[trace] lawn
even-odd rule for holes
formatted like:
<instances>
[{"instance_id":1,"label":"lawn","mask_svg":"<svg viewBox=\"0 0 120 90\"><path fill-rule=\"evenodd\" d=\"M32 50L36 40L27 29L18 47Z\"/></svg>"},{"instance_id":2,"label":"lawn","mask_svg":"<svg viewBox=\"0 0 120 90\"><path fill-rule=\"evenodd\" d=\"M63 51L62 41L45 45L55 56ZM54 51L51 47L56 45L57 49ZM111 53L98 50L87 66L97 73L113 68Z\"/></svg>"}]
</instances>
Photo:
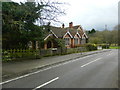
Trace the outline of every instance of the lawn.
<instances>
[{"instance_id":1,"label":"lawn","mask_svg":"<svg viewBox=\"0 0 120 90\"><path fill-rule=\"evenodd\" d=\"M120 46L110 46L110 49L120 49Z\"/></svg>"}]
</instances>

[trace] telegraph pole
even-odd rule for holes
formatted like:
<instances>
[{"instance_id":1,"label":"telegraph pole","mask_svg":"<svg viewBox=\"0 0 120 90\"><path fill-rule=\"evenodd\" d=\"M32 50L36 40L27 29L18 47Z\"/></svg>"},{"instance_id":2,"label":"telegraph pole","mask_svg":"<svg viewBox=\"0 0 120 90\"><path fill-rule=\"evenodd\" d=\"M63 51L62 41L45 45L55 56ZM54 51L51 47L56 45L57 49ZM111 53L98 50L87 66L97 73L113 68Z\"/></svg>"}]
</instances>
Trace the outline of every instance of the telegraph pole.
<instances>
[{"instance_id":1,"label":"telegraph pole","mask_svg":"<svg viewBox=\"0 0 120 90\"><path fill-rule=\"evenodd\" d=\"M105 30L107 30L107 25L105 25Z\"/></svg>"}]
</instances>

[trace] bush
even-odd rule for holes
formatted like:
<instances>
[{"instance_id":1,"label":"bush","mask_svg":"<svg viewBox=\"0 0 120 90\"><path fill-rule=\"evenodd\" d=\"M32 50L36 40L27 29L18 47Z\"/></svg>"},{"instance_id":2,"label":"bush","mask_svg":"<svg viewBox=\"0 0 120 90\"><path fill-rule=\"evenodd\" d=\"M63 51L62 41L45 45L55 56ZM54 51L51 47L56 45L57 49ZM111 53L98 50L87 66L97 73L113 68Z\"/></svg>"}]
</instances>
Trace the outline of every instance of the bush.
<instances>
[{"instance_id":1,"label":"bush","mask_svg":"<svg viewBox=\"0 0 120 90\"><path fill-rule=\"evenodd\" d=\"M85 46L88 51L97 50L97 46L94 44L85 44Z\"/></svg>"},{"instance_id":2,"label":"bush","mask_svg":"<svg viewBox=\"0 0 120 90\"><path fill-rule=\"evenodd\" d=\"M15 60L28 59L36 59L37 57L37 59L42 57L39 55L39 51L35 50L17 50L13 49L15 50L3 50L2 56L2 60L5 61Z\"/></svg>"},{"instance_id":3,"label":"bush","mask_svg":"<svg viewBox=\"0 0 120 90\"><path fill-rule=\"evenodd\" d=\"M2 53L2 60L5 61L10 61L11 60L11 56L9 52L8 51L4 51L4 53Z\"/></svg>"},{"instance_id":4,"label":"bush","mask_svg":"<svg viewBox=\"0 0 120 90\"><path fill-rule=\"evenodd\" d=\"M103 44L101 45L103 49L109 49L110 46L107 44Z\"/></svg>"}]
</instances>

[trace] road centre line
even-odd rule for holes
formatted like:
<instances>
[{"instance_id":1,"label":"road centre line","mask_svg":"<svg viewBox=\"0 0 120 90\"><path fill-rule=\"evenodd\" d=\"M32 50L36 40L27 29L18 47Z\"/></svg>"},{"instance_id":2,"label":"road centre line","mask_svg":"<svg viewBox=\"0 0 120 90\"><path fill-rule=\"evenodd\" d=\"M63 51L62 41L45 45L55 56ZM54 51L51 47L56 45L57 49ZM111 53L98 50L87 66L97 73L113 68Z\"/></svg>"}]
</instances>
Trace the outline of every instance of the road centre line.
<instances>
[{"instance_id":1,"label":"road centre line","mask_svg":"<svg viewBox=\"0 0 120 90\"><path fill-rule=\"evenodd\" d=\"M57 67L63 65L76 61L81 60L79 59L83 59L87 57L89 57L91 56L86 56L86 57L80 58L73 60L68 61L61 64L59 64L55 66L52 67Z\"/></svg>"},{"instance_id":2,"label":"road centre line","mask_svg":"<svg viewBox=\"0 0 120 90\"><path fill-rule=\"evenodd\" d=\"M83 65L80 67L84 67L92 63L101 59L102 58L97 58L99 59L94 60Z\"/></svg>"},{"instance_id":3,"label":"road centre line","mask_svg":"<svg viewBox=\"0 0 120 90\"><path fill-rule=\"evenodd\" d=\"M85 58L92 56L90 55L88 56L83 57L73 60L71 60L62 64L60 64L50 67L44 69L31 73L18 77L5 81L0 83L0 85L8 83L12 81L14 81L22 78L27 77L34 74L40 73L40 72L48 70L52 68L60 66L65 64L79 60Z\"/></svg>"},{"instance_id":4,"label":"road centre line","mask_svg":"<svg viewBox=\"0 0 120 90\"><path fill-rule=\"evenodd\" d=\"M47 85L59 79L59 77L57 77L53 79L37 87L31 90L35 90L42 87Z\"/></svg>"},{"instance_id":5,"label":"road centre line","mask_svg":"<svg viewBox=\"0 0 120 90\"><path fill-rule=\"evenodd\" d=\"M64 65L72 62L77 61L81 59L83 59L91 56L85 56L85 57L74 59L76 60L72 60L65 62L64 63L53 66L50 68L58 67L62 65Z\"/></svg>"}]
</instances>

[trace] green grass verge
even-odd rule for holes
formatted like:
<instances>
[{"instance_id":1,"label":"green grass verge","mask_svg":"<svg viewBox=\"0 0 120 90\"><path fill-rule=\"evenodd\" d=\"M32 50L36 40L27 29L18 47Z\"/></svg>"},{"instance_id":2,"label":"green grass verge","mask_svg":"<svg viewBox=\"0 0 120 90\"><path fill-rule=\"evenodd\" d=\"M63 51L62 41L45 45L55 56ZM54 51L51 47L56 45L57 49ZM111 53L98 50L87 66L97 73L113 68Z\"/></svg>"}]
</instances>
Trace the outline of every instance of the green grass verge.
<instances>
[{"instance_id":1,"label":"green grass verge","mask_svg":"<svg viewBox=\"0 0 120 90\"><path fill-rule=\"evenodd\" d=\"M120 46L110 46L110 49L120 49Z\"/></svg>"}]
</instances>

